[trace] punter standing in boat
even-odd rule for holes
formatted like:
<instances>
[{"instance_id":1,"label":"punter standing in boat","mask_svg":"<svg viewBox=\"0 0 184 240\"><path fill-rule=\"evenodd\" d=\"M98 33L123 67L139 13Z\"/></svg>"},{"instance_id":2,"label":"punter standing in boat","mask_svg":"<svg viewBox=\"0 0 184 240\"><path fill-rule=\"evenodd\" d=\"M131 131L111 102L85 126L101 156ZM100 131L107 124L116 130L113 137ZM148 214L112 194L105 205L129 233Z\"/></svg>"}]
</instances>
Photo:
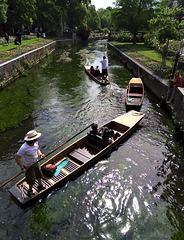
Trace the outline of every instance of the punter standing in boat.
<instances>
[{"instance_id":1,"label":"punter standing in boat","mask_svg":"<svg viewBox=\"0 0 184 240\"><path fill-rule=\"evenodd\" d=\"M45 187L42 183L42 173L40 167L38 163L35 163L38 161L38 157L45 157L45 155L40 151L38 143L38 139L41 135L41 133L39 133L35 130L31 130L26 134L25 139L24 137L25 142L20 148L16 154L16 160L21 169L25 174L27 183L28 183L29 187L28 194L30 197L34 194L32 188L34 184L36 179L38 180L38 185L39 183L38 190L40 191L45 189Z\"/></svg>"},{"instance_id":2,"label":"punter standing in boat","mask_svg":"<svg viewBox=\"0 0 184 240\"><path fill-rule=\"evenodd\" d=\"M103 56L103 60L100 61L102 65L102 76L108 76L107 65L107 61L106 56Z\"/></svg>"}]
</instances>

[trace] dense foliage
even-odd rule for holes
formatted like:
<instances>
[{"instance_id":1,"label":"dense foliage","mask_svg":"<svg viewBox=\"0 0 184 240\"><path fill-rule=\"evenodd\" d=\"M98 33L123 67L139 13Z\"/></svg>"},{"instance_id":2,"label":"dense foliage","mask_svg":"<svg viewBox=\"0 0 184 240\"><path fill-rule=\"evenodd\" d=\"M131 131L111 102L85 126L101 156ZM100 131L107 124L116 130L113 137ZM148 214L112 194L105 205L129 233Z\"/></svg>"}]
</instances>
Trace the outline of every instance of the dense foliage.
<instances>
[{"instance_id":1,"label":"dense foliage","mask_svg":"<svg viewBox=\"0 0 184 240\"><path fill-rule=\"evenodd\" d=\"M94 5L91 5L91 0L27 0L0 0L0 32L2 36L6 32L13 34L19 29L23 30L27 32L33 31L36 28L40 28L49 33L57 34L61 32L66 30L71 29L75 30L83 26L88 27L93 30L99 30L105 28L110 28L111 18L110 13L113 8L102 9L96 10Z\"/></svg>"},{"instance_id":2,"label":"dense foliage","mask_svg":"<svg viewBox=\"0 0 184 240\"><path fill-rule=\"evenodd\" d=\"M172 8L172 12L171 10L168 6L164 6L159 4L155 10L154 14L154 18L153 18L149 21L150 25L151 33L152 38L156 40L157 45L157 49L162 55L162 62L164 66L165 66L168 53L169 44L170 40L179 40L183 37L181 33L181 29L183 29L184 24L177 19L177 17L182 10L182 9L176 6Z\"/></svg>"},{"instance_id":3,"label":"dense foliage","mask_svg":"<svg viewBox=\"0 0 184 240\"><path fill-rule=\"evenodd\" d=\"M106 28L110 29L111 27L111 17L112 9L113 8L109 7L105 9L101 8L97 11L98 15L100 19L101 27L102 29Z\"/></svg>"},{"instance_id":4,"label":"dense foliage","mask_svg":"<svg viewBox=\"0 0 184 240\"><path fill-rule=\"evenodd\" d=\"M112 20L113 24L116 28L117 29L126 30L133 34L133 43L135 44L137 40L136 37L139 31L143 30L147 30L149 29L148 20L151 19L153 11L154 1L152 0L143 0L139 1L135 0L129 1L131 0L117 0L116 2L117 8L114 9L112 13Z\"/></svg>"},{"instance_id":5,"label":"dense foliage","mask_svg":"<svg viewBox=\"0 0 184 240\"><path fill-rule=\"evenodd\" d=\"M2 0L0 3L0 16L1 32L7 32L12 33L12 28L14 31L18 28L21 29L25 28L40 27L44 29L48 32L55 32L61 31L61 27L64 21L66 27L70 29L74 29L79 26L87 24L88 8L91 1L89 0L29 0Z\"/></svg>"},{"instance_id":6,"label":"dense foliage","mask_svg":"<svg viewBox=\"0 0 184 240\"><path fill-rule=\"evenodd\" d=\"M0 3L0 22L5 23L7 19L6 15L7 11L7 7L8 7L6 3L6 0L1 0Z\"/></svg>"},{"instance_id":7,"label":"dense foliage","mask_svg":"<svg viewBox=\"0 0 184 240\"><path fill-rule=\"evenodd\" d=\"M92 5L92 6L89 7L89 9L88 22L87 22L91 29L94 30L100 29L101 25L100 27L100 18L95 8L96 7Z\"/></svg>"}]
</instances>

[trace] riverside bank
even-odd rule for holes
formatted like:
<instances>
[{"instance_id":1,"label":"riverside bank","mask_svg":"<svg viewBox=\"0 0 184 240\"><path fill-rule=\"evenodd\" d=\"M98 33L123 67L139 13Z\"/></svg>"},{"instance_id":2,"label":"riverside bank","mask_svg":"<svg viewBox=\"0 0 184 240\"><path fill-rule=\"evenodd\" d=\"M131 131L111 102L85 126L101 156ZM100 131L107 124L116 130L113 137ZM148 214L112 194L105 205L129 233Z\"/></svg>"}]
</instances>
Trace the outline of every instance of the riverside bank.
<instances>
[{"instance_id":1,"label":"riverside bank","mask_svg":"<svg viewBox=\"0 0 184 240\"><path fill-rule=\"evenodd\" d=\"M115 52L117 55L119 59L128 70L136 77L141 77L147 89L151 92L160 100L161 97L167 98L168 89L169 87L167 83L162 79L146 68L134 59L129 56L120 50L109 42L108 43L108 49ZM184 88L178 88L176 92L176 96L174 102L172 106L168 106L172 112L172 113L176 118L176 120L180 126L181 129L184 128ZM183 133L183 139L184 137L184 132L182 129Z\"/></svg>"},{"instance_id":2,"label":"riverside bank","mask_svg":"<svg viewBox=\"0 0 184 240\"><path fill-rule=\"evenodd\" d=\"M32 66L36 64L43 58L48 54L52 53L60 43L71 43L74 41L71 39L63 39L65 40L61 40L53 41L41 47L28 52L21 55L5 62L1 64L0 65L0 88L4 87L17 78L21 76L24 69L28 68L28 66Z\"/></svg>"}]
</instances>

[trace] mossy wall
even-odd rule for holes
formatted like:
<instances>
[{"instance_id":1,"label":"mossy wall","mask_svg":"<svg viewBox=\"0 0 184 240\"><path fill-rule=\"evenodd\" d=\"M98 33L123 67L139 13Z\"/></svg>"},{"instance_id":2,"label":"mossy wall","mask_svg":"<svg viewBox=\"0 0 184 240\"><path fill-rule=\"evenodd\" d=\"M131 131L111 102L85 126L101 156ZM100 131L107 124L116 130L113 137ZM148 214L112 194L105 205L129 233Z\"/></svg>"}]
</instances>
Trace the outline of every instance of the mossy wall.
<instances>
[{"instance_id":1,"label":"mossy wall","mask_svg":"<svg viewBox=\"0 0 184 240\"><path fill-rule=\"evenodd\" d=\"M23 69L25 69L28 65L31 66L37 63L49 53L50 53L55 50L57 43L58 42L54 41L44 46L21 55L8 61L4 62L5 63L0 64L0 88L2 88L4 87L9 83L14 80L22 74Z\"/></svg>"}]
</instances>

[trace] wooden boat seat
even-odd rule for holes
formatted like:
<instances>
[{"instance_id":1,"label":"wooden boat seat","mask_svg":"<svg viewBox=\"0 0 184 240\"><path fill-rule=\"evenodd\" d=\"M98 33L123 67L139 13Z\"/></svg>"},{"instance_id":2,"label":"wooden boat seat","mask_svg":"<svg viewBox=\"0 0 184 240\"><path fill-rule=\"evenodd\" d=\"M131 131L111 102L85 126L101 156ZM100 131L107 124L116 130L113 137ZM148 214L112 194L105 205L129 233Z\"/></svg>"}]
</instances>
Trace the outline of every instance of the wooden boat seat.
<instances>
[{"instance_id":1,"label":"wooden boat seat","mask_svg":"<svg viewBox=\"0 0 184 240\"><path fill-rule=\"evenodd\" d=\"M131 86L129 90L130 93L142 93L143 92L143 88L141 87L135 86Z\"/></svg>"},{"instance_id":2,"label":"wooden boat seat","mask_svg":"<svg viewBox=\"0 0 184 240\"><path fill-rule=\"evenodd\" d=\"M88 154L88 156L82 151L83 150L79 148L77 149L76 149L69 153L69 157L71 157L77 160L82 163L84 163L88 162L91 158Z\"/></svg>"},{"instance_id":3,"label":"wooden boat seat","mask_svg":"<svg viewBox=\"0 0 184 240\"><path fill-rule=\"evenodd\" d=\"M76 151L77 151L84 155L85 155L91 158L92 157L97 154L100 150L97 149L99 148L96 148L88 144L84 145L86 146L76 149Z\"/></svg>"},{"instance_id":4,"label":"wooden boat seat","mask_svg":"<svg viewBox=\"0 0 184 240\"><path fill-rule=\"evenodd\" d=\"M128 97L142 97L142 94L136 93L130 93L129 92Z\"/></svg>"},{"instance_id":5,"label":"wooden boat seat","mask_svg":"<svg viewBox=\"0 0 184 240\"><path fill-rule=\"evenodd\" d=\"M102 137L97 135L91 134L89 132L88 136L88 140L90 144L91 143L96 146L99 146L97 147L102 149L108 146L110 144L106 142L102 139Z\"/></svg>"}]
</instances>

